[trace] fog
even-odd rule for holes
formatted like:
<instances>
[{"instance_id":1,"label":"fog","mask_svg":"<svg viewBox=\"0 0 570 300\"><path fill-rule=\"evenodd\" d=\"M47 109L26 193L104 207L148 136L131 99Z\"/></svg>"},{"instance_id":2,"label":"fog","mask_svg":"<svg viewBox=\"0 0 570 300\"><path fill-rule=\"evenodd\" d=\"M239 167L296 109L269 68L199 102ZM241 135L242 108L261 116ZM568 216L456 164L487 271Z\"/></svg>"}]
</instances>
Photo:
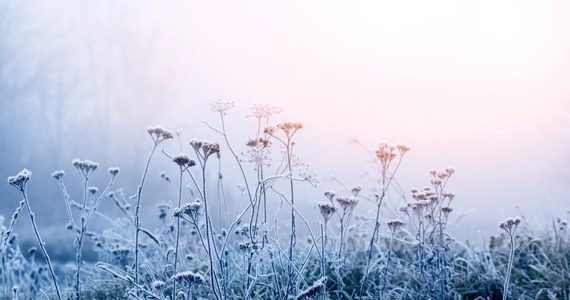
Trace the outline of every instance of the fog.
<instances>
[{"instance_id":1,"label":"fog","mask_svg":"<svg viewBox=\"0 0 570 300\"><path fill-rule=\"evenodd\" d=\"M298 136L298 155L314 169L320 179L317 187L302 186L300 206L309 216L325 190L344 191L337 179L347 187L371 185L365 173L374 171L367 152L348 140L356 138L372 150L379 142L403 143L411 147L396 177L404 191L429 185L429 170L453 166L457 172L447 186L457 194L453 212L463 216L455 230L459 236L484 237L497 231L497 223L508 216L523 214L531 224L548 225L552 217L567 217L570 176L570 122L567 117L570 112L570 3L563 1L364 1L353 2L307 1L201 1L106 1L86 2L64 1L0 1L0 175L5 178L26 167L34 173L29 188L32 205L38 209L37 220L48 230L61 230L67 222L64 203L56 182L48 176L56 169L66 169L71 192L80 195L80 183L70 163L73 158L89 159L99 162L102 168L117 166L122 169L118 183L130 195L135 193L151 143L145 128L156 123L172 129L181 128L184 152L190 152L188 141L195 138L223 141L201 121L218 124L219 119L208 104L214 100L235 101L236 107L227 113L231 141L243 152L245 140L254 135L255 123L247 116L252 103L269 103L284 109L273 121L301 121L305 126ZM151 169L144 214L148 220L157 213L154 204L176 196L159 178L159 172L175 170L165 157L159 157ZM20 199L17 192L6 184L0 187L0 214L10 215ZM239 182L233 161L227 161L226 185L230 193ZM405 201L395 192L389 200L394 207ZM358 209L364 214L375 204L363 201ZM102 187L107 179L101 171L95 181ZM102 208L111 215L115 213L111 204ZM168 150L180 152L175 142ZM18 226L29 226L23 218ZM48 240L66 237L52 235Z\"/></svg>"}]
</instances>

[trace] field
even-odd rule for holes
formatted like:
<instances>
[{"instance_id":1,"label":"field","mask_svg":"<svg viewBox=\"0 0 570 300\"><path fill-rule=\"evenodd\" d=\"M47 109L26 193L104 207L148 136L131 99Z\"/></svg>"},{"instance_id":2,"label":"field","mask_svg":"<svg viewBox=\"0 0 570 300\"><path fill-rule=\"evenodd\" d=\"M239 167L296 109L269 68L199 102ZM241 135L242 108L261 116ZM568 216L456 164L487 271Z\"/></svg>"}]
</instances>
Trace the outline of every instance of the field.
<instances>
[{"instance_id":1,"label":"field","mask_svg":"<svg viewBox=\"0 0 570 300\"><path fill-rule=\"evenodd\" d=\"M413 150L407 146L381 143L370 152L376 172L368 185L322 191L322 197L311 212L297 210L299 201L298 186L316 184L318 178L296 150L296 137L304 131L303 124L295 122L273 123L273 118L282 111L272 105L253 105L249 120L257 124L257 131L248 138L239 137L248 149L241 153L227 132L225 116L234 107L232 102L217 101L210 104L216 120L205 125L219 136L218 142L189 140L180 133L157 126L147 127L149 152L138 186L116 187L113 181L122 174L117 166L102 171L97 162L78 159L72 161L71 172L55 171L51 180L60 186L68 217L67 234L74 236L75 258L72 268L66 268L49 259L51 249L58 245L44 244L41 230L34 220L43 214L33 210L36 199L27 196L36 179L27 168L7 180L23 197L10 218L2 219L0 251L2 265L0 276L2 299L351 299L570 299L570 255L567 222L562 215L543 228L535 228L522 216L496 221L500 235L490 236L484 249L457 241L448 231L450 218L454 213L453 199L462 197L450 191L456 170L450 167L437 170L417 170L425 173L427 181L418 183L422 188L401 192L396 182L400 165L406 164L406 153ZM176 189L177 199L150 208L147 204L145 185L150 180L161 180L165 189ZM23 250L14 232L15 223L32 221L37 245ZM158 159L171 161L175 174L160 173L160 178L148 174L149 165ZM364 201L375 203L373 217L354 215L354 208ZM224 177L226 173L239 175L238 197L231 196ZM121 217L111 219L98 209L103 201L113 202ZM141 218L141 210L154 210L160 226L153 228L144 227L149 221ZM106 219L110 227L101 231L91 231L90 224L95 219ZM69 196L66 184L81 184L84 194ZM100 188L92 186L93 176L108 176L108 185ZM87 245L97 253L97 262L85 261L83 257ZM399 207L390 207L385 201L391 197L411 200ZM180 153L170 153L165 144L180 144ZM220 156L233 162L221 165Z\"/></svg>"}]
</instances>

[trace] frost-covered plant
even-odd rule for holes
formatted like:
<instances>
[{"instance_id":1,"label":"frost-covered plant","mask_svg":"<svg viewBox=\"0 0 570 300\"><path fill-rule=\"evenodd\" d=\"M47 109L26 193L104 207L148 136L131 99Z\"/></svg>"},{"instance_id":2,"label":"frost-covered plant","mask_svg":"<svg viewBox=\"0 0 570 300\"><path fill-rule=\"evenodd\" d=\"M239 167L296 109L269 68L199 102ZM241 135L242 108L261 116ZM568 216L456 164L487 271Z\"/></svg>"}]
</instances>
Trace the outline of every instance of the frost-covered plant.
<instances>
[{"instance_id":1,"label":"frost-covered plant","mask_svg":"<svg viewBox=\"0 0 570 300\"><path fill-rule=\"evenodd\" d=\"M380 191L375 194L376 206L376 212L375 221L372 234L370 240L367 251L367 259L359 294L362 299L363 292L366 292L369 276L371 262L373 257L372 253L378 238L378 234L380 226L380 209L389 187L393 180L395 175L398 170L404 156L408 152L410 148L404 145L391 146L385 143L381 143L378 147L375 153L380 170L381 177L380 182ZM395 161L395 166L391 164Z\"/></svg>"},{"instance_id":2,"label":"frost-covered plant","mask_svg":"<svg viewBox=\"0 0 570 300\"><path fill-rule=\"evenodd\" d=\"M499 227L504 230L507 234L509 238L510 253L509 256L507 272L505 278L503 288L503 300L508 299L509 289L509 284L513 263L514 257L515 243L514 239L516 230L522 220L519 216L514 218L509 218L499 223Z\"/></svg>"},{"instance_id":3,"label":"frost-covered plant","mask_svg":"<svg viewBox=\"0 0 570 300\"><path fill-rule=\"evenodd\" d=\"M453 239L447 232L447 226L449 219L449 215L452 211L451 204L455 197L454 193L447 190L446 186L449 179L456 171L452 168L448 168L440 172L436 170L429 171L432 176L431 185L422 189L412 189L412 196L414 200L401 207L400 210L406 213L416 230L418 279L421 284L423 297L433 297L441 299L448 299L450 295L449 281L451 273L446 253L450 250L449 246Z\"/></svg>"},{"instance_id":4,"label":"frost-covered plant","mask_svg":"<svg viewBox=\"0 0 570 300\"><path fill-rule=\"evenodd\" d=\"M111 176L110 181L102 193L96 197L98 188L89 185L92 174L98 168L99 164L89 160L74 159L72 163L79 175L83 185L83 195L82 202L79 204L71 201L63 180L65 173L63 170L56 171L52 173L52 178L56 179L59 183L62 191L68 216L70 222L68 226L75 236L76 258L76 269L73 299L81 299L81 283L80 276L83 263L82 256L84 241L88 226L100 205L114 183L115 177L119 172L119 168L115 167L107 169ZM72 212L72 206L78 207L80 213L79 222L76 222Z\"/></svg>"},{"instance_id":5,"label":"frost-covered plant","mask_svg":"<svg viewBox=\"0 0 570 300\"><path fill-rule=\"evenodd\" d=\"M28 198L27 191L27 184L32 174L28 169L24 169L17 174L17 175L8 177L8 183L18 189L21 193L23 198L23 202L28 212L36 238L40 248L48 267L58 299L62 300L62 295L60 291L56 276L49 256L46 249L45 244L41 237L39 232L38 227L35 221L35 216L31 209Z\"/></svg>"}]
</instances>

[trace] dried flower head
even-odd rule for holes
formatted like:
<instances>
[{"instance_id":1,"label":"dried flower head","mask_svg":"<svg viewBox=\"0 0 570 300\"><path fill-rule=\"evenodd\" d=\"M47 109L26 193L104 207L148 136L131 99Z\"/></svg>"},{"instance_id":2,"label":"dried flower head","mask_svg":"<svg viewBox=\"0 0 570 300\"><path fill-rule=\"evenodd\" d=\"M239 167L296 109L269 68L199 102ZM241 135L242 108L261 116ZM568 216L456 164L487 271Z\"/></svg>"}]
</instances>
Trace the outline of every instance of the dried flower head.
<instances>
[{"instance_id":1,"label":"dried flower head","mask_svg":"<svg viewBox=\"0 0 570 300\"><path fill-rule=\"evenodd\" d=\"M217 112L221 114L225 115L227 111L234 107L235 105L233 101L229 101L215 100L216 101L212 101L210 104L212 111Z\"/></svg>"},{"instance_id":2,"label":"dried flower head","mask_svg":"<svg viewBox=\"0 0 570 300\"><path fill-rule=\"evenodd\" d=\"M358 185L354 187L351 190L351 191L355 197L359 195L358 194L362 191L362 186Z\"/></svg>"},{"instance_id":3,"label":"dried flower head","mask_svg":"<svg viewBox=\"0 0 570 300\"><path fill-rule=\"evenodd\" d=\"M521 217L510 217L512 218L507 218L507 219L499 223L499 227L504 230L510 235L514 234L515 231L519 224L521 223L522 219Z\"/></svg>"},{"instance_id":4,"label":"dried flower head","mask_svg":"<svg viewBox=\"0 0 570 300\"><path fill-rule=\"evenodd\" d=\"M52 178L53 178L59 181L60 180L62 179L65 174L66 173L62 170L57 170L59 171L55 171L51 174Z\"/></svg>"},{"instance_id":5,"label":"dried flower head","mask_svg":"<svg viewBox=\"0 0 570 300\"><path fill-rule=\"evenodd\" d=\"M88 190L91 195L95 195L98 191L98 188L93 186L92 186L88 188Z\"/></svg>"},{"instance_id":6,"label":"dried flower head","mask_svg":"<svg viewBox=\"0 0 570 300\"><path fill-rule=\"evenodd\" d=\"M77 169L78 173L84 177L86 179L88 179L93 172L98 168L99 164L90 160L85 160L75 159L73 160L72 161L72 165Z\"/></svg>"},{"instance_id":7,"label":"dried flower head","mask_svg":"<svg viewBox=\"0 0 570 300\"><path fill-rule=\"evenodd\" d=\"M336 209L332 204L324 202L319 202L318 205L319 210L325 221L326 223L336 211Z\"/></svg>"},{"instance_id":8,"label":"dried flower head","mask_svg":"<svg viewBox=\"0 0 570 300\"><path fill-rule=\"evenodd\" d=\"M404 225L404 224L405 223L398 219L395 219L388 221L387 224L392 233L396 232L400 227Z\"/></svg>"},{"instance_id":9,"label":"dried flower head","mask_svg":"<svg viewBox=\"0 0 570 300\"><path fill-rule=\"evenodd\" d=\"M181 153L181 154L176 155L172 158L173 162L174 162L183 170L193 166L196 164L194 160L190 159L186 154Z\"/></svg>"},{"instance_id":10,"label":"dried flower head","mask_svg":"<svg viewBox=\"0 0 570 300\"><path fill-rule=\"evenodd\" d=\"M195 284L202 284L205 280L205 279L201 274L192 272L190 271L186 271L184 272L180 272L176 274L172 277L172 279L180 283L185 283L191 286Z\"/></svg>"},{"instance_id":11,"label":"dried flower head","mask_svg":"<svg viewBox=\"0 0 570 300\"><path fill-rule=\"evenodd\" d=\"M384 170L385 169L389 166L389 165L392 160L396 157L395 151L395 147L393 146L389 146L389 145L385 143L380 143L382 144L379 144L376 151L375 152L376 156L380 163Z\"/></svg>"},{"instance_id":12,"label":"dried flower head","mask_svg":"<svg viewBox=\"0 0 570 300\"><path fill-rule=\"evenodd\" d=\"M358 201L356 198L352 197L340 197L335 200L341 205L341 206L345 212L349 212L347 211L354 209L355 206L357 205Z\"/></svg>"},{"instance_id":13,"label":"dried flower head","mask_svg":"<svg viewBox=\"0 0 570 300\"><path fill-rule=\"evenodd\" d=\"M398 150L401 156L405 155L404 154L410 150L410 147L407 146L402 144L398 144L396 147Z\"/></svg>"},{"instance_id":14,"label":"dried flower head","mask_svg":"<svg viewBox=\"0 0 570 300\"><path fill-rule=\"evenodd\" d=\"M146 131L147 131L155 143L156 144L158 144L168 139L172 139L174 137L173 136L172 132L159 125L157 126L151 126L147 127Z\"/></svg>"},{"instance_id":15,"label":"dried flower head","mask_svg":"<svg viewBox=\"0 0 570 300\"><path fill-rule=\"evenodd\" d=\"M283 111L281 108L268 104L253 104L251 108L251 113L252 111L251 117L260 118L268 118Z\"/></svg>"},{"instance_id":16,"label":"dried flower head","mask_svg":"<svg viewBox=\"0 0 570 300\"><path fill-rule=\"evenodd\" d=\"M203 160L207 160L210 155L215 154L219 155L220 149L220 148L219 144L215 143L210 143L206 141L191 140L190 144L194 150L197 154L197 155L201 156Z\"/></svg>"},{"instance_id":17,"label":"dried flower head","mask_svg":"<svg viewBox=\"0 0 570 300\"><path fill-rule=\"evenodd\" d=\"M31 176L31 172L27 169L22 169L17 175L8 177L7 182L11 185L22 191L25 189L26 185L29 180Z\"/></svg>"},{"instance_id":18,"label":"dried flower head","mask_svg":"<svg viewBox=\"0 0 570 300\"><path fill-rule=\"evenodd\" d=\"M108 170L108 171L112 176L116 176L120 171L120 168L116 167L110 167Z\"/></svg>"},{"instance_id":19,"label":"dried flower head","mask_svg":"<svg viewBox=\"0 0 570 300\"><path fill-rule=\"evenodd\" d=\"M324 194L324 196L328 198L330 202L331 201L334 199L335 195L335 193L331 191L325 191Z\"/></svg>"}]
</instances>

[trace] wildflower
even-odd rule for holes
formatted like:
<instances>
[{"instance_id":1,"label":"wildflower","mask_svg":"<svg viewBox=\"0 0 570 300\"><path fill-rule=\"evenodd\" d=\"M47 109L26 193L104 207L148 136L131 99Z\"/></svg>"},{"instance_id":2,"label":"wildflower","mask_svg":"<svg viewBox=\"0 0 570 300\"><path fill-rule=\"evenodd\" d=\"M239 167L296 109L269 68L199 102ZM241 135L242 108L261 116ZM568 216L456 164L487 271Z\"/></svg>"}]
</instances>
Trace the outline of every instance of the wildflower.
<instances>
[{"instance_id":1,"label":"wildflower","mask_svg":"<svg viewBox=\"0 0 570 300\"><path fill-rule=\"evenodd\" d=\"M320 295L325 292L325 286L327 279L327 277L322 277L313 284L313 285L302 291L297 295L296 300L304 300L317 298Z\"/></svg>"},{"instance_id":2,"label":"wildflower","mask_svg":"<svg viewBox=\"0 0 570 300\"><path fill-rule=\"evenodd\" d=\"M179 165L182 170L186 169L195 165L196 163L185 154L181 154L183 153L176 155L175 155L172 160L177 164Z\"/></svg>"},{"instance_id":3,"label":"wildflower","mask_svg":"<svg viewBox=\"0 0 570 300\"><path fill-rule=\"evenodd\" d=\"M22 191L25 189L26 185L29 180L31 176L31 172L27 169L22 169L24 170L20 171L17 175L8 177L8 178L7 182L11 185Z\"/></svg>"},{"instance_id":4,"label":"wildflower","mask_svg":"<svg viewBox=\"0 0 570 300\"><path fill-rule=\"evenodd\" d=\"M120 171L120 168L116 167L110 167L108 170L108 171L112 176L116 176Z\"/></svg>"},{"instance_id":5,"label":"wildflower","mask_svg":"<svg viewBox=\"0 0 570 300\"><path fill-rule=\"evenodd\" d=\"M54 171L51 175L54 179L58 180L58 181L62 179L62 178L65 174L66 173L62 170L57 170L59 171Z\"/></svg>"},{"instance_id":6,"label":"wildflower","mask_svg":"<svg viewBox=\"0 0 570 300\"><path fill-rule=\"evenodd\" d=\"M359 185L354 187L351 190L351 191L354 195L355 197L359 195L358 194L362 191L362 187Z\"/></svg>"},{"instance_id":7,"label":"wildflower","mask_svg":"<svg viewBox=\"0 0 570 300\"><path fill-rule=\"evenodd\" d=\"M249 242L243 242L238 244L238 248L242 251L251 253L252 252L258 250L259 248L258 244L254 242L253 243L248 241Z\"/></svg>"},{"instance_id":8,"label":"wildflower","mask_svg":"<svg viewBox=\"0 0 570 300\"><path fill-rule=\"evenodd\" d=\"M233 101L229 101L215 100L217 101L212 101L210 104L212 111L217 112L223 115L225 115L227 111L234 107L234 103Z\"/></svg>"},{"instance_id":9,"label":"wildflower","mask_svg":"<svg viewBox=\"0 0 570 300\"><path fill-rule=\"evenodd\" d=\"M204 282L205 278L200 274L189 271L184 271L186 272L180 272L174 275L172 278L174 280L181 283L186 283L190 285L196 284L200 284Z\"/></svg>"},{"instance_id":10,"label":"wildflower","mask_svg":"<svg viewBox=\"0 0 570 300\"><path fill-rule=\"evenodd\" d=\"M88 188L89 194L90 192L93 196L94 195L98 192L98 188L93 186Z\"/></svg>"},{"instance_id":11,"label":"wildflower","mask_svg":"<svg viewBox=\"0 0 570 300\"><path fill-rule=\"evenodd\" d=\"M206 160L210 155L215 154L219 154L220 150L220 148L219 144L215 143L211 143L203 141L192 140L190 143L195 152L198 153L201 151L203 159Z\"/></svg>"},{"instance_id":12,"label":"wildflower","mask_svg":"<svg viewBox=\"0 0 570 300\"><path fill-rule=\"evenodd\" d=\"M508 232L507 233L511 234L515 232L514 231L521 222L521 217L515 217L513 218L508 218L505 220L499 223L499 227L504 230Z\"/></svg>"},{"instance_id":13,"label":"wildflower","mask_svg":"<svg viewBox=\"0 0 570 300\"><path fill-rule=\"evenodd\" d=\"M273 135L276 130L276 128L271 126L264 128L264 134L271 135Z\"/></svg>"},{"instance_id":14,"label":"wildflower","mask_svg":"<svg viewBox=\"0 0 570 300\"><path fill-rule=\"evenodd\" d=\"M455 173L455 169L451 167L447 167L449 168L445 168L447 169L445 170L448 176L450 176L454 174Z\"/></svg>"},{"instance_id":15,"label":"wildflower","mask_svg":"<svg viewBox=\"0 0 570 300\"><path fill-rule=\"evenodd\" d=\"M90 160L86 160L74 159L72 161L72 165L76 168L79 173L85 177L86 180L97 168L98 168L99 164Z\"/></svg>"},{"instance_id":16,"label":"wildflower","mask_svg":"<svg viewBox=\"0 0 570 300\"><path fill-rule=\"evenodd\" d=\"M431 180L431 183L436 187L441 186L442 182L443 181L439 178L438 178Z\"/></svg>"},{"instance_id":17,"label":"wildflower","mask_svg":"<svg viewBox=\"0 0 570 300\"><path fill-rule=\"evenodd\" d=\"M252 114L250 115L251 117L260 118L268 118L273 115L276 114L281 113L283 110L280 108L272 105L266 104L254 104L251 108Z\"/></svg>"},{"instance_id":18,"label":"wildflower","mask_svg":"<svg viewBox=\"0 0 570 300\"><path fill-rule=\"evenodd\" d=\"M405 224L400 220L398 219L394 219L389 221L388 220L387 224L390 229L392 232L393 233L397 230L402 226Z\"/></svg>"},{"instance_id":19,"label":"wildflower","mask_svg":"<svg viewBox=\"0 0 570 300\"><path fill-rule=\"evenodd\" d=\"M356 198L350 197L343 197L341 198L337 198L336 200L341 206L345 212L346 212L352 209L357 205L358 201Z\"/></svg>"},{"instance_id":20,"label":"wildflower","mask_svg":"<svg viewBox=\"0 0 570 300\"><path fill-rule=\"evenodd\" d=\"M336 212L336 208L332 205L329 203L322 202L317 204L321 214L326 222L329 220L332 215Z\"/></svg>"},{"instance_id":21,"label":"wildflower","mask_svg":"<svg viewBox=\"0 0 570 300\"><path fill-rule=\"evenodd\" d=\"M254 148L266 148L272 143L267 139L262 138L258 138L256 139L250 139L246 142L246 146Z\"/></svg>"},{"instance_id":22,"label":"wildflower","mask_svg":"<svg viewBox=\"0 0 570 300\"><path fill-rule=\"evenodd\" d=\"M407 146L402 144L398 144L396 147L399 151L400 152L400 156L403 156L406 152L410 150L410 147Z\"/></svg>"},{"instance_id":23,"label":"wildflower","mask_svg":"<svg viewBox=\"0 0 570 300\"><path fill-rule=\"evenodd\" d=\"M328 198L330 202L331 201L332 201L335 196L335 193L331 191L325 191L324 194L324 196Z\"/></svg>"},{"instance_id":24,"label":"wildflower","mask_svg":"<svg viewBox=\"0 0 570 300\"><path fill-rule=\"evenodd\" d=\"M395 148L394 146L389 146L389 145L385 143L380 143L375 153L377 158L381 164L381 165L385 170L387 168L389 164L396 156L394 152Z\"/></svg>"},{"instance_id":25,"label":"wildflower","mask_svg":"<svg viewBox=\"0 0 570 300\"><path fill-rule=\"evenodd\" d=\"M302 129L303 127L302 123L298 122L285 122L277 125L277 127L287 133L293 131L295 131L299 129Z\"/></svg>"},{"instance_id":26,"label":"wildflower","mask_svg":"<svg viewBox=\"0 0 570 300\"><path fill-rule=\"evenodd\" d=\"M448 216L447 215L452 212L453 209L451 207L445 206L447 207L442 207L441 210L444 214L444 215Z\"/></svg>"},{"instance_id":27,"label":"wildflower","mask_svg":"<svg viewBox=\"0 0 570 300\"><path fill-rule=\"evenodd\" d=\"M168 130L159 125L157 126L150 126L146 129L149 134L155 143L156 144L158 144L165 140L173 138L173 134Z\"/></svg>"}]
</instances>

